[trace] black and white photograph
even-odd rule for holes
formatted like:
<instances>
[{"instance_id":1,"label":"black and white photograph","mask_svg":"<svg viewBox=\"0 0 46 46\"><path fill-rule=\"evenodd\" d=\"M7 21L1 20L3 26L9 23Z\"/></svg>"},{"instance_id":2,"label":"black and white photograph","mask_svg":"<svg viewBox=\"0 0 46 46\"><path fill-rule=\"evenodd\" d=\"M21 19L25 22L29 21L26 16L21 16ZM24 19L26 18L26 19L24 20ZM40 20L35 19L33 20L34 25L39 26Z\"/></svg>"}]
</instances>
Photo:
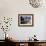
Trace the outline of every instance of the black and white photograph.
<instances>
[{"instance_id":1,"label":"black and white photograph","mask_svg":"<svg viewBox=\"0 0 46 46\"><path fill-rule=\"evenodd\" d=\"M21 26L33 26L33 14L18 14L18 25Z\"/></svg>"}]
</instances>

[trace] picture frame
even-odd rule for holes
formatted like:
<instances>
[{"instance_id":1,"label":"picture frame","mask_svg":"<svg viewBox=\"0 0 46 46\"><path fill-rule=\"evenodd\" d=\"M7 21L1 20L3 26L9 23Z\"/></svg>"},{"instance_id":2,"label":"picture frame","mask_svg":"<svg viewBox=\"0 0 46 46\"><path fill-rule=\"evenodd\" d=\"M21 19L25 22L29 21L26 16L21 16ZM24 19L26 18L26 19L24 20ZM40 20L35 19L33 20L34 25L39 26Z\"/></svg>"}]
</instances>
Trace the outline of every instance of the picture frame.
<instances>
[{"instance_id":1,"label":"picture frame","mask_svg":"<svg viewBox=\"0 0 46 46\"><path fill-rule=\"evenodd\" d=\"M30 26L30 27L34 25L34 15L32 14L18 14L18 26L23 26L27 27Z\"/></svg>"}]
</instances>

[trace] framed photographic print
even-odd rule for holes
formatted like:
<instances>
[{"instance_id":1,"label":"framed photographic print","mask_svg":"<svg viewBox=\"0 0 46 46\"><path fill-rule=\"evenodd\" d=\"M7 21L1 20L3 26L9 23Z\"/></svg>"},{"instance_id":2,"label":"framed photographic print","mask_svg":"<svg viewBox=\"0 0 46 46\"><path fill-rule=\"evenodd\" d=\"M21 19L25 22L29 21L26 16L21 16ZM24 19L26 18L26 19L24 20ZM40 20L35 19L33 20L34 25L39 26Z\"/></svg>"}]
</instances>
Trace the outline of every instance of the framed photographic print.
<instances>
[{"instance_id":1,"label":"framed photographic print","mask_svg":"<svg viewBox=\"0 0 46 46\"><path fill-rule=\"evenodd\" d=\"M33 26L34 24L34 18L33 14L18 14L18 26L28 26L26 27L30 26Z\"/></svg>"}]
</instances>

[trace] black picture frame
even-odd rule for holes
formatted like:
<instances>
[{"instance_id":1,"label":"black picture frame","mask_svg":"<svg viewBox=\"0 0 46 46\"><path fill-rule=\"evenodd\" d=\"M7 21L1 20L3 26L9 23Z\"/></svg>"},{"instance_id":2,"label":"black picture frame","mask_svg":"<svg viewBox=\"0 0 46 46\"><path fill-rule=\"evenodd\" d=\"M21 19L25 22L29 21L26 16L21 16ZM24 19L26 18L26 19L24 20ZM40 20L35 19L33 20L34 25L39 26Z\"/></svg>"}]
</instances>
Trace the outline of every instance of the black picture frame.
<instances>
[{"instance_id":1,"label":"black picture frame","mask_svg":"<svg viewBox=\"0 0 46 46\"><path fill-rule=\"evenodd\" d=\"M27 27L33 27L34 25L34 14L18 14L18 26L24 27L22 26Z\"/></svg>"}]
</instances>

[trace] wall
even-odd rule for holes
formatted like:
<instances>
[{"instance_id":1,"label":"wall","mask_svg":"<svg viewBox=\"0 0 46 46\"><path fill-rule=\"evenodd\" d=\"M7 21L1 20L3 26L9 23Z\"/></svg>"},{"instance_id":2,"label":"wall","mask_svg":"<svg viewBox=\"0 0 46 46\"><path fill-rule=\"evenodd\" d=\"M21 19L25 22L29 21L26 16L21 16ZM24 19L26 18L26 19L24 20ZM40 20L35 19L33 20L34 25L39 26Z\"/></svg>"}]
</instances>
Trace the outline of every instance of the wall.
<instances>
[{"instance_id":1,"label":"wall","mask_svg":"<svg viewBox=\"0 0 46 46\"><path fill-rule=\"evenodd\" d=\"M11 35L12 38L13 36L14 40L16 37L16 40L26 40L30 38L28 37L32 37L35 33L37 35L37 39L41 40L45 40L46 39L45 36L46 32L45 34L45 20L44 22L45 18L46 12L45 14L46 10L46 6L45 6L38 8L34 8L30 5L28 0L0 0L0 16L4 17L3 16L10 17L14 18L13 19L12 25L10 31L7 32ZM18 14L34 14L34 26L32 27L18 27ZM1 34L0 39L4 39L5 38L1 36L4 34L3 31L0 31L0 36Z\"/></svg>"}]
</instances>

